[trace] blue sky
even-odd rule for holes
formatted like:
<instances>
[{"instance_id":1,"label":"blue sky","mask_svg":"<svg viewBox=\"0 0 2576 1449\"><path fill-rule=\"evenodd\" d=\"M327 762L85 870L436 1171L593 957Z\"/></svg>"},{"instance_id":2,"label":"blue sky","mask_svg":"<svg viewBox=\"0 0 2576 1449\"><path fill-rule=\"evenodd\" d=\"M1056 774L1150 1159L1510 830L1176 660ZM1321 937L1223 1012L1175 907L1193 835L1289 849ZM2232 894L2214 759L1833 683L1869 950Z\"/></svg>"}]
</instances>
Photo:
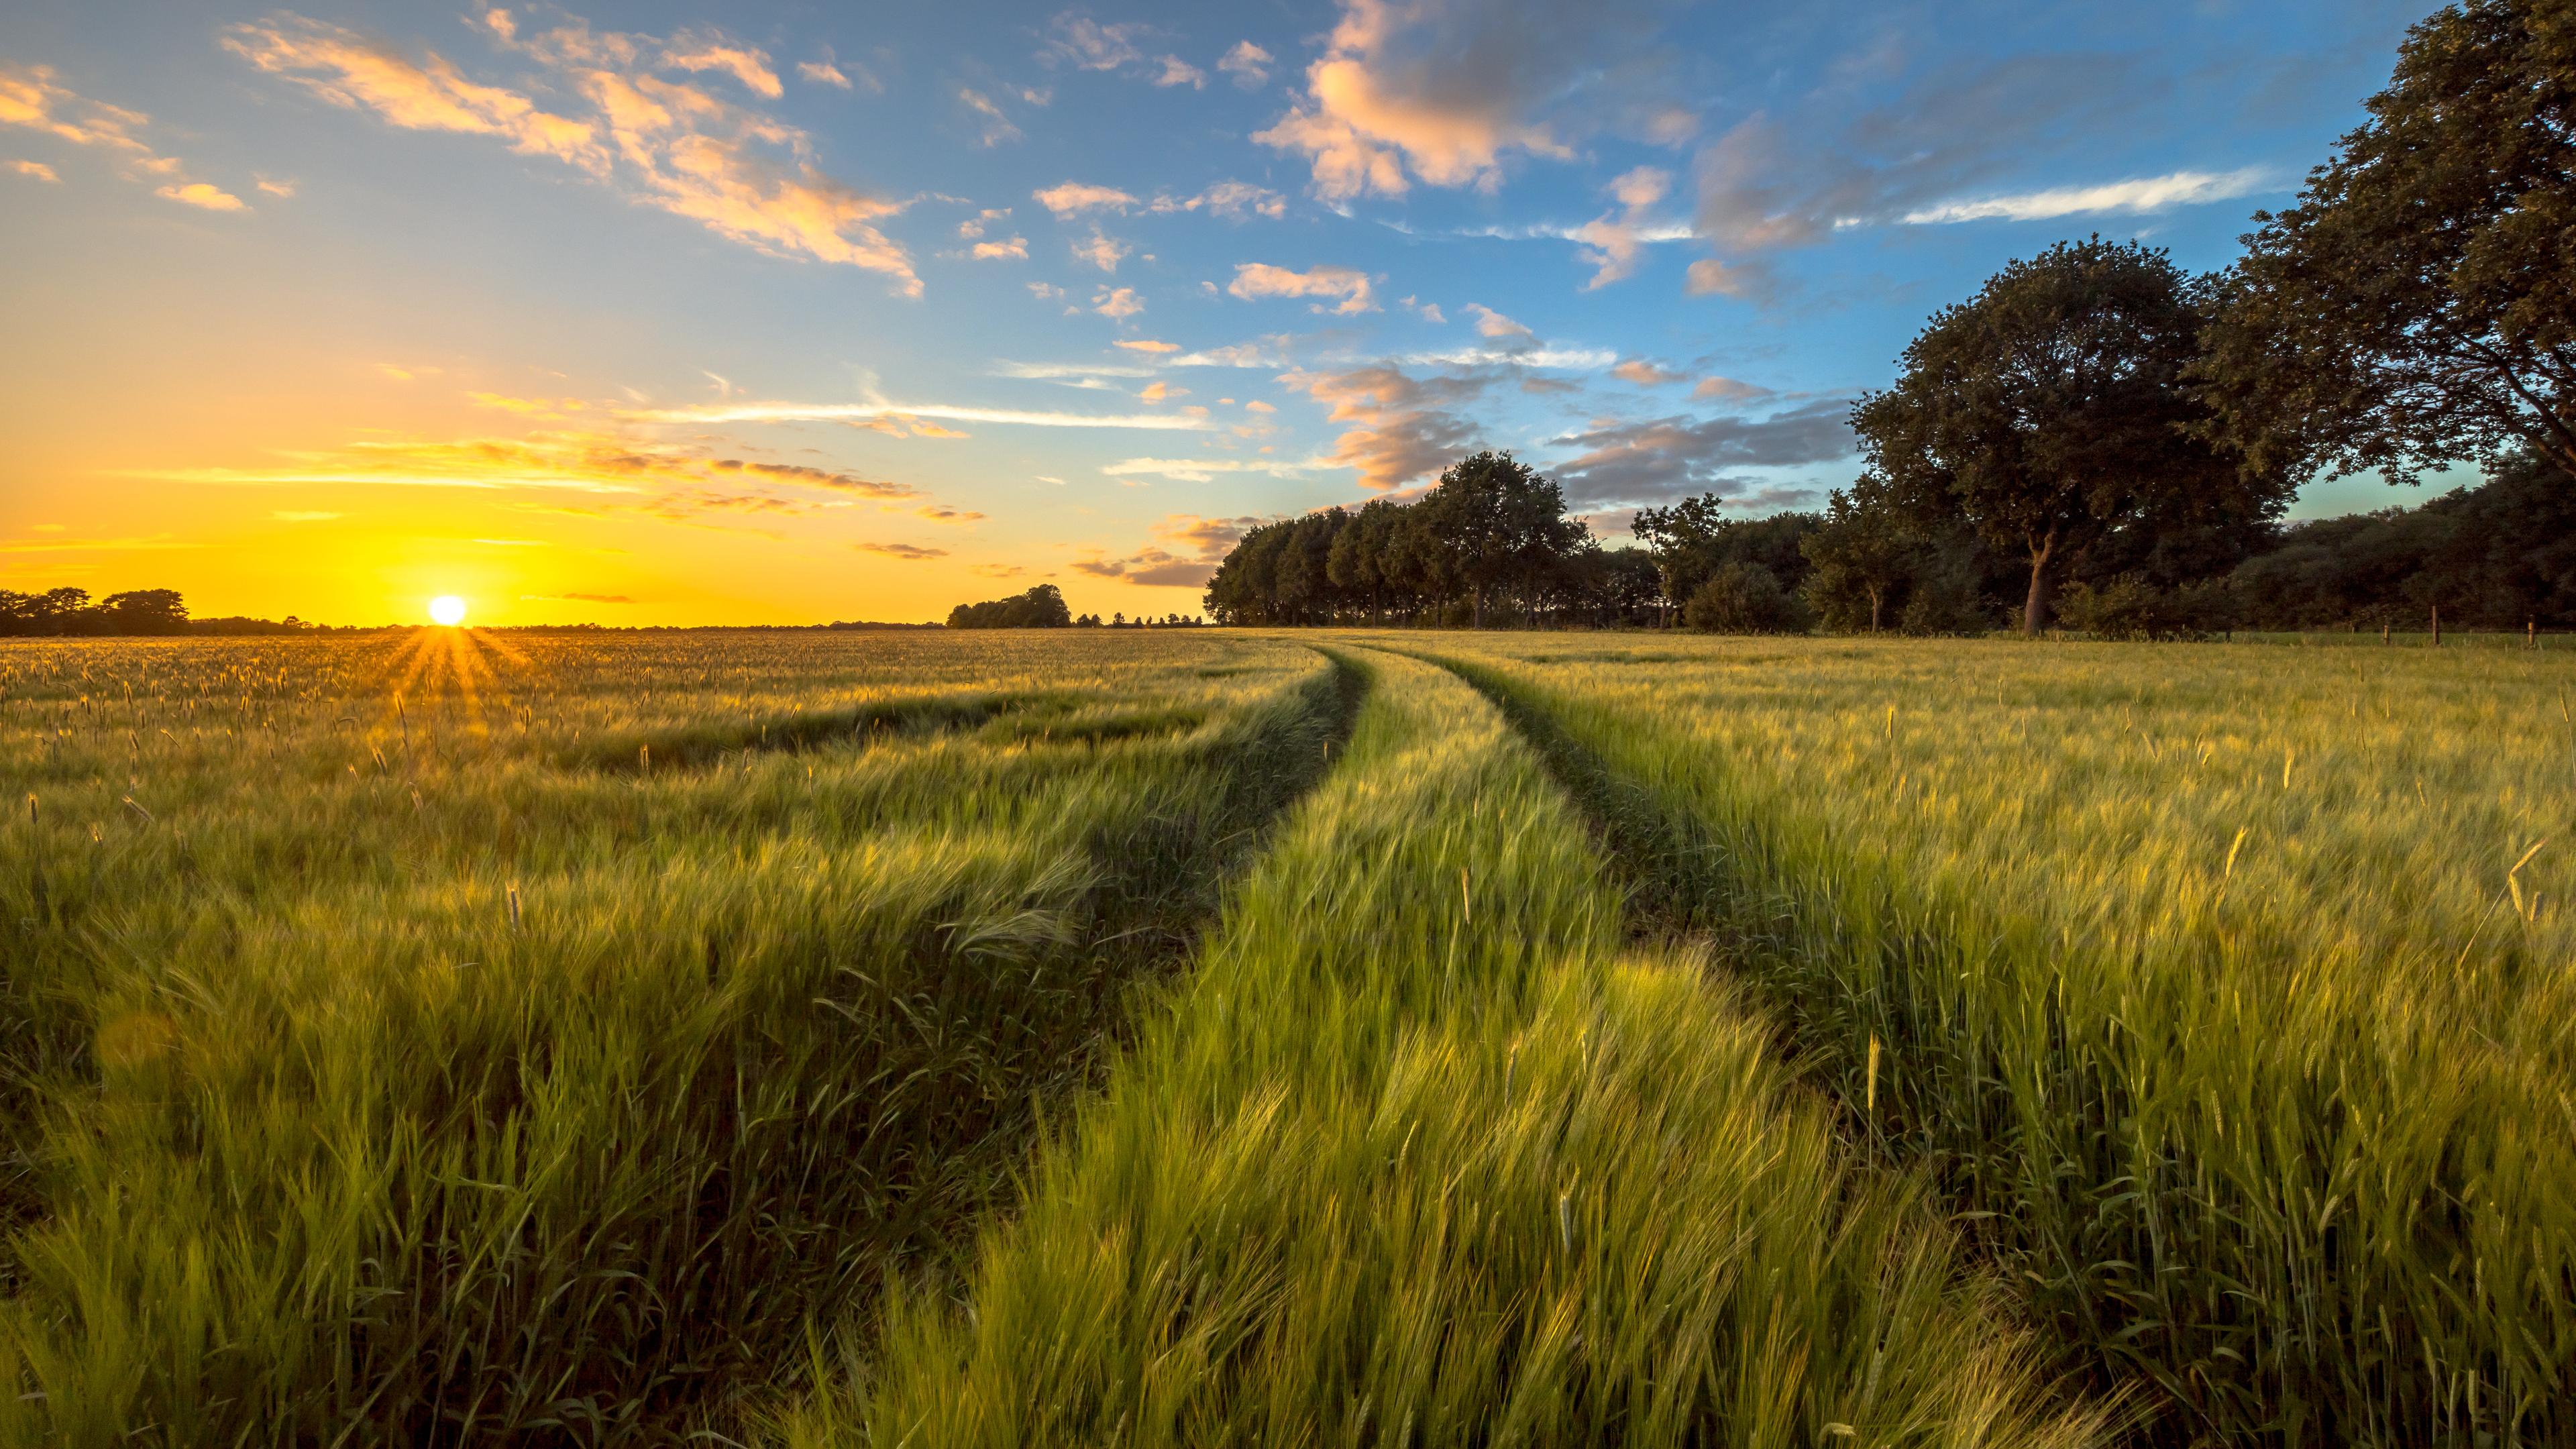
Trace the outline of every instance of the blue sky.
<instances>
[{"instance_id":1,"label":"blue sky","mask_svg":"<svg viewBox=\"0 0 2576 1449\"><path fill-rule=\"evenodd\" d=\"M1882 385L1924 317L2012 258L2083 233L2145 237L2197 270L2224 265L2254 208L2281 202L2383 82L2415 3L1595 5L1349 0L1336 4L870 7L34 4L0 15L0 291L16 337L0 363L0 587L182 585L199 611L407 618L429 592L467 592L483 621L686 622L938 617L950 603L1055 580L1081 610L1187 611L1210 564L1248 521L1418 488L1460 451L1507 446L1544 468L1615 539L1633 507L1715 490L1750 515L1814 503L1856 470L1842 415L1856 391ZM2311 488L2299 511L2334 513L2408 499L2367 478Z\"/></svg>"}]
</instances>

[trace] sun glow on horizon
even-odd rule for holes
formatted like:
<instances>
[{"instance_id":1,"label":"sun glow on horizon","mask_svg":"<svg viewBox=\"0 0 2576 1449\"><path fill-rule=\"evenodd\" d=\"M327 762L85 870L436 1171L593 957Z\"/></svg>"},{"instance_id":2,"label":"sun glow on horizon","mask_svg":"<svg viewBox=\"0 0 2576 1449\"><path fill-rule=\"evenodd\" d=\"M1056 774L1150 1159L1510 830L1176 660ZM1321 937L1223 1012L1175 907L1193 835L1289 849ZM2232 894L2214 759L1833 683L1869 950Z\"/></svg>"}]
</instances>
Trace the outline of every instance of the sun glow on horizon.
<instances>
[{"instance_id":1,"label":"sun glow on horizon","mask_svg":"<svg viewBox=\"0 0 2576 1449\"><path fill-rule=\"evenodd\" d=\"M432 621L440 626L454 627L462 624L467 614L467 600L455 595L442 595L429 600L428 612Z\"/></svg>"}]
</instances>

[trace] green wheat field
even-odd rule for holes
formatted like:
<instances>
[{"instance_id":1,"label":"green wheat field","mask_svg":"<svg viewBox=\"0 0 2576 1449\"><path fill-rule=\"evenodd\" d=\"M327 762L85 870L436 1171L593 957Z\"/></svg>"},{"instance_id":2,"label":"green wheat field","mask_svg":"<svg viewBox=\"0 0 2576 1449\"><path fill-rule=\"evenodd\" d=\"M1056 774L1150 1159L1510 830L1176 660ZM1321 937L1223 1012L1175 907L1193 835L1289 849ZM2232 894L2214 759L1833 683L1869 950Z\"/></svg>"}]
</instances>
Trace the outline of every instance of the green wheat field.
<instances>
[{"instance_id":1,"label":"green wheat field","mask_svg":"<svg viewBox=\"0 0 2576 1449\"><path fill-rule=\"evenodd\" d=\"M0 645L0 1212L0 1443L958 1445L2540 1445L2576 1443L2576 653L2481 638L2435 650L2362 636L2191 644L1184 630L575 636L430 630L339 639Z\"/></svg>"}]
</instances>

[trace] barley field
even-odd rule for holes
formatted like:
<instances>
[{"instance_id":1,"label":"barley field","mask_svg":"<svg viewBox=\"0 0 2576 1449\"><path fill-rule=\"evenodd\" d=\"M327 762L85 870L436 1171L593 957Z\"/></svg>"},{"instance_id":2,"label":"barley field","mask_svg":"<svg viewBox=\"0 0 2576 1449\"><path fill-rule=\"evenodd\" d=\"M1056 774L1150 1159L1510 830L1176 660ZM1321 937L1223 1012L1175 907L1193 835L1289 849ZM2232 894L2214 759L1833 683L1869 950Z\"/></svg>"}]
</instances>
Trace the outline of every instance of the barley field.
<instances>
[{"instance_id":1,"label":"barley field","mask_svg":"<svg viewBox=\"0 0 2576 1449\"><path fill-rule=\"evenodd\" d=\"M0 1061L0 1443L2115 1445L2555 1444L2576 1432L2576 980L2571 980L2571 655L2354 641L2176 645L1219 630L523 635L431 630L351 639L0 644Z\"/></svg>"}]
</instances>

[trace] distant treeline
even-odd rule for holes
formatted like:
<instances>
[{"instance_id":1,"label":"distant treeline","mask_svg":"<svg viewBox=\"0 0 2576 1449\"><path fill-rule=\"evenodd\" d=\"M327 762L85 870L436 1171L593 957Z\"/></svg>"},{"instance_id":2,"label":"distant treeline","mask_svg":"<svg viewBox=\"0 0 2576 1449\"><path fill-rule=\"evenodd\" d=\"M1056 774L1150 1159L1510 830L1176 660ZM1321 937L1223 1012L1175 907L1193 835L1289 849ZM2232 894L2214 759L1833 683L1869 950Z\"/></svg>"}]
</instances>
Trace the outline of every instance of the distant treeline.
<instances>
[{"instance_id":1,"label":"distant treeline","mask_svg":"<svg viewBox=\"0 0 2576 1449\"><path fill-rule=\"evenodd\" d=\"M1252 529L1210 582L1207 607L1221 622L1264 625L1472 625L1480 575L1488 625L1543 627L1679 624L1720 632L1976 633L2015 626L2026 600L2029 560L1986 544L1973 527L1892 517L1861 488L1836 495L1829 510L1730 519L1716 494L1636 515L1637 548L1605 549L1576 518L1555 529L1456 526L1462 503L1444 496L1463 475L1493 475L1532 519L1556 505L1556 486L1505 458L1481 454L1463 462L1419 502L1330 509ZM2249 631L2423 626L2436 609L2448 628L2576 628L2576 488L2550 464L2523 454L2501 463L2484 485L2361 515L2305 522L2113 529L2062 560L2056 617L2069 628L2125 638ZM1492 558L1470 552L1476 542L1499 544ZM1489 500L1483 511L1510 514L1514 506Z\"/></svg>"},{"instance_id":2,"label":"distant treeline","mask_svg":"<svg viewBox=\"0 0 2576 1449\"><path fill-rule=\"evenodd\" d=\"M1661 587L1654 562L1638 550L1604 550L1582 520L1566 517L1561 489L1506 453L1481 452L1447 469L1436 487L1412 504L1375 499L1355 511L1338 507L1251 529L1221 564L1205 593L1208 612L1221 623L1251 625L1383 624L1544 626L1651 622L1656 616Z\"/></svg>"},{"instance_id":3,"label":"distant treeline","mask_svg":"<svg viewBox=\"0 0 2576 1449\"><path fill-rule=\"evenodd\" d=\"M0 637L74 637L247 636L339 632L292 617L279 621L236 616L190 619L181 592L164 588L116 592L94 602L86 589L63 587L33 594L0 589Z\"/></svg>"},{"instance_id":4,"label":"distant treeline","mask_svg":"<svg viewBox=\"0 0 2576 1449\"><path fill-rule=\"evenodd\" d=\"M1040 583L1024 593L996 600L954 606L945 624L950 629L1041 628L1071 627L1156 628L1200 626L1202 620L1174 612L1158 618L1141 614L1131 621L1123 612L1115 613L1106 623L1097 613L1075 616L1056 585Z\"/></svg>"}]
</instances>

